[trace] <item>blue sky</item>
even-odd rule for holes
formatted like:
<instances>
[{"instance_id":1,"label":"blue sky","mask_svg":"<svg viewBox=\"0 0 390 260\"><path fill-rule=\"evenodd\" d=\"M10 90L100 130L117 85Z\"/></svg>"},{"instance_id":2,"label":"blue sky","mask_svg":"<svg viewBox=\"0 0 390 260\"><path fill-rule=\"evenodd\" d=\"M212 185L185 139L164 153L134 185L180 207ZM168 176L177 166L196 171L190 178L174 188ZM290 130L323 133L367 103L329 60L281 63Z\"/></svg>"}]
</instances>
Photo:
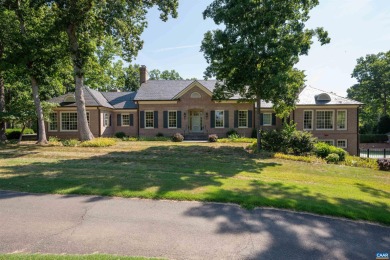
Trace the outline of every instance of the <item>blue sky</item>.
<instances>
[{"instance_id":1,"label":"blue sky","mask_svg":"<svg viewBox=\"0 0 390 260\"><path fill-rule=\"evenodd\" d=\"M351 74L356 64L356 59L366 55L390 50L390 0L320 0L320 4L310 12L311 18L307 24L307 28L323 27L328 31L332 43L322 46L317 43L313 44L308 56L302 56L297 68L305 70L307 85L346 96L346 89L356 83L355 79L351 78ZM207 64L200 49L201 42L206 31L215 29L216 26L211 19L203 20L202 12L213 0L179 0L179 17L164 23L160 20L158 10L151 9L148 15L149 24L142 36L145 43L134 63L145 65L150 69L168 70L175 69L184 78L197 78L202 79Z\"/></svg>"}]
</instances>

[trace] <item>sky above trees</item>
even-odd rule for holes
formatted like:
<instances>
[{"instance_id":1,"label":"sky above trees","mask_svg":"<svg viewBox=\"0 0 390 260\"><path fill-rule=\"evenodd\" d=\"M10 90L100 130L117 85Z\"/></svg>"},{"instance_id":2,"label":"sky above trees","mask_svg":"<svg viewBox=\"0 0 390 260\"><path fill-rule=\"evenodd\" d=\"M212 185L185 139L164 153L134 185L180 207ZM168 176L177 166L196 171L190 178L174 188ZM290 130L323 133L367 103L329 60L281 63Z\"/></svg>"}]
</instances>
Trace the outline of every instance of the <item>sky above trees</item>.
<instances>
[{"instance_id":1,"label":"sky above trees","mask_svg":"<svg viewBox=\"0 0 390 260\"><path fill-rule=\"evenodd\" d=\"M327 30L331 39L331 43L321 47L319 43L315 42L309 52L309 56L303 56L297 67L306 71L307 85L334 92L339 95L346 96L346 90L357 82L350 76L356 64L357 59L368 54L375 54L379 52L389 51L390 33L390 0L321 0L319 5L310 12L311 18L307 24L308 28L323 27ZM175 69L184 78L203 78L207 63L199 49L205 32L217 28L211 19L203 20L202 13L213 0L201 0L193 1L181 0L179 4L179 17L163 24L158 18L158 10L151 10L148 15L149 26L144 32L142 37L145 41L144 47L140 52L134 63L145 65L151 69L168 70Z\"/></svg>"}]
</instances>

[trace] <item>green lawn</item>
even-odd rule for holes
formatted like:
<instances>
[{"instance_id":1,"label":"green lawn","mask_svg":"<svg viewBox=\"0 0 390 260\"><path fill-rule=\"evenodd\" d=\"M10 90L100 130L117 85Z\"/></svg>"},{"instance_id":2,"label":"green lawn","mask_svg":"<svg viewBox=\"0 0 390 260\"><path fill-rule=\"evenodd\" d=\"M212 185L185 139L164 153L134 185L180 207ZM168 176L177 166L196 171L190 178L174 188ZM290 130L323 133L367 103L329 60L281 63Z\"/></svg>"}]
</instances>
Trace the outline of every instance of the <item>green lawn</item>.
<instances>
[{"instance_id":1,"label":"green lawn","mask_svg":"<svg viewBox=\"0 0 390 260\"><path fill-rule=\"evenodd\" d=\"M161 142L119 142L116 146L105 148L67 147L37 147L33 145L15 146L10 145L0 147L0 189L42 193L73 194L93 194L113 196L163 199L212 201L237 203L245 207L268 206L371 221L390 224L390 173L367 169L323 164L314 164L276 159L260 159L246 152L243 148L248 144L230 143L183 143Z\"/></svg>"},{"instance_id":2,"label":"green lawn","mask_svg":"<svg viewBox=\"0 0 390 260\"><path fill-rule=\"evenodd\" d=\"M0 260L4 259L11 260L159 260L156 258L130 257L123 256L107 255L98 254L88 255L64 255L42 254L0 254Z\"/></svg>"}]
</instances>

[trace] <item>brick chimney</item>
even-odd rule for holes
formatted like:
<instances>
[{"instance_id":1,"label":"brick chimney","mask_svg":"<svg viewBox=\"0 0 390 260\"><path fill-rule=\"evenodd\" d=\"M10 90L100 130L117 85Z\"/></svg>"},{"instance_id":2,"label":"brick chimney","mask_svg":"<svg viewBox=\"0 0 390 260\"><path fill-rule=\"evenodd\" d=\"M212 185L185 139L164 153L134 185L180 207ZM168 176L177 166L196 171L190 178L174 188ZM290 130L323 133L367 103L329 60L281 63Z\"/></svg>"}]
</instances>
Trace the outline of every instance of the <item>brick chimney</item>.
<instances>
[{"instance_id":1,"label":"brick chimney","mask_svg":"<svg viewBox=\"0 0 390 260\"><path fill-rule=\"evenodd\" d=\"M141 65L140 68L140 84L145 83L148 79L148 75L149 77L147 69L145 65Z\"/></svg>"}]
</instances>

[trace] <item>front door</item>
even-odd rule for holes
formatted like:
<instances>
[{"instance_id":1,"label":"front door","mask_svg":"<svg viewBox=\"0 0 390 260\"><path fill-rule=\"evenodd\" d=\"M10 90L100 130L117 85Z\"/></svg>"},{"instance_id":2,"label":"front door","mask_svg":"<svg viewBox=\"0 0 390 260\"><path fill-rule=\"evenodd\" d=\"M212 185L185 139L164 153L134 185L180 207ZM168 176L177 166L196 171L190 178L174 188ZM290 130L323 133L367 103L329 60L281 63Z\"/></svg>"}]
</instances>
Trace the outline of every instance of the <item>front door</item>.
<instances>
[{"instance_id":1,"label":"front door","mask_svg":"<svg viewBox=\"0 0 390 260\"><path fill-rule=\"evenodd\" d=\"M190 128L192 132L202 132L202 112L197 111L193 111L190 113L191 117L191 128Z\"/></svg>"}]
</instances>

